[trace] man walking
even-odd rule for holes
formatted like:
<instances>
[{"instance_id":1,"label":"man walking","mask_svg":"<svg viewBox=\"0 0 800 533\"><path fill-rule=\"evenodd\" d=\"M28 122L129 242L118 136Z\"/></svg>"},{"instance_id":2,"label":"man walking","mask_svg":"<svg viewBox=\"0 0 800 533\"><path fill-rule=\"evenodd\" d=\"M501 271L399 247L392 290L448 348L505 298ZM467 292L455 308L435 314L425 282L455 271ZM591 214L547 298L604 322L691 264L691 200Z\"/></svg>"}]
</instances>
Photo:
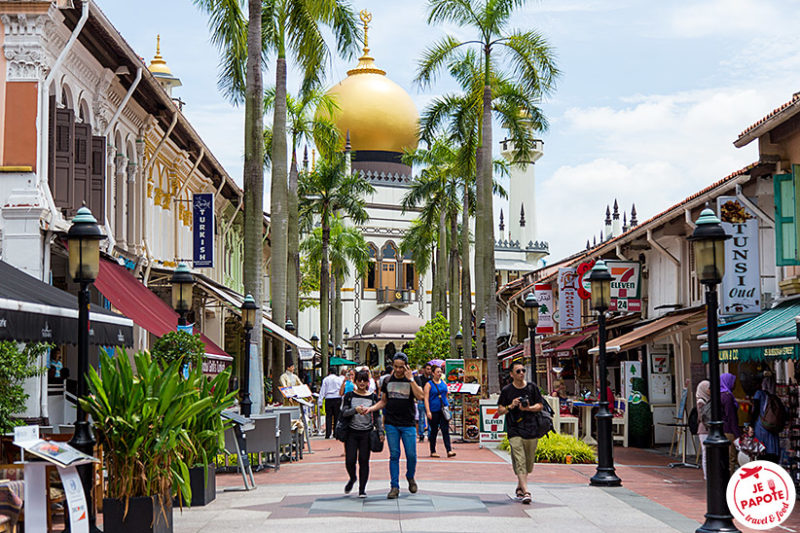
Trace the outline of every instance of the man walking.
<instances>
[{"instance_id":1,"label":"man walking","mask_svg":"<svg viewBox=\"0 0 800 533\"><path fill-rule=\"evenodd\" d=\"M387 496L388 499L396 499L399 495L399 475L400 443L402 442L406 457L407 467L406 475L409 493L417 493L418 487L415 479L416 461L416 432L415 425L416 402L423 398L424 392L413 378L413 374L408 364L408 358L404 353L398 352L393 355L392 373L382 382L381 389L382 393L380 401L365 411L365 413L377 411L385 407L384 418L386 438L390 451L390 467L391 489Z\"/></svg>"},{"instance_id":2,"label":"man walking","mask_svg":"<svg viewBox=\"0 0 800 533\"><path fill-rule=\"evenodd\" d=\"M341 398L340 391L343 381L337 374L335 368L329 366L329 374L322 382L320 390L318 402L321 407L324 404L326 414L325 427L325 438L329 439L334 429L336 422L338 419L341 406Z\"/></svg>"},{"instance_id":3,"label":"man walking","mask_svg":"<svg viewBox=\"0 0 800 533\"><path fill-rule=\"evenodd\" d=\"M534 436L536 429L536 413L542 410L544 401L537 386L526 382L525 377L526 368L521 361L514 361L511 366L511 374L512 382L505 386L502 390L498 400L498 415L506 417L505 424L511 450L512 464L514 472L518 479L516 495L524 504L530 504L532 499L528 486L528 476L533 471L538 440Z\"/></svg>"},{"instance_id":4,"label":"man walking","mask_svg":"<svg viewBox=\"0 0 800 533\"><path fill-rule=\"evenodd\" d=\"M417 400L417 433L419 442L423 442L428 429L426 412L423 397L423 400ZM431 379L431 367L430 363L426 363L420 370L420 371L414 379L420 387L424 390L425 386Z\"/></svg>"}]
</instances>

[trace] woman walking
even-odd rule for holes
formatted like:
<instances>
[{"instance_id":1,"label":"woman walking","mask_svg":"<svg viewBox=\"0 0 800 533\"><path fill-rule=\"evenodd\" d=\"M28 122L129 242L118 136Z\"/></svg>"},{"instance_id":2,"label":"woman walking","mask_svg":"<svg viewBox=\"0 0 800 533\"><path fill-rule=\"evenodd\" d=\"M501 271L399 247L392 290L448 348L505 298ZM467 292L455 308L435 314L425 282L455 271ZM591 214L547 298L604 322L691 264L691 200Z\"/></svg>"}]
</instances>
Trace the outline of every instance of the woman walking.
<instances>
[{"instance_id":1,"label":"woman walking","mask_svg":"<svg viewBox=\"0 0 800 533\"><path fill-rule=\"evenodd\" d=\"M354 391L355 387L354 381L355 377L355 371L352 369L350 369L345 372L343 371L344 380L340 388L340 394L342 397L349 392Z\"/></svg>"},{"instance_id":2,"label":"woman walking","mask_svg":"<svg viewBox=\"0 0 800 533\"><path fill-rule=\"evenodd\" d=\"M350 493L357 479L359 483L359 498L366 498L366 486L369 476L369 462L371 453L370 438L373 429L377 428L382 443L384 439L384 432L380 410L373 413L364 412L378 401L377 395L368 392L370 374L368 370L362 370L355 374L355 386L354 390L345 394L342 403L341 417L350 417L345 445L346 469L349 475L349 480L344 489L345 495ZM356 461L360 467L356 476Z\"/></svg>"},{"instance_id":3,"label":"woman walking","mask_svg":"<svg viewBox=\"0 0 800 533\"><path fill-rule=\"evenodd\" d=\"M720 396L722 409L723 429L726 438L730 441L729 452L729 474L732 475L738 468L738 453L733 443L741 434L738 419L738 403L735 399L733 392L737 380L736 376L730 373L723 373L720 377Z\"/></svg>"},{"instance_id":4,"label":"woman walking","mask_svg":"<svg viewBox=\"0 0 800 533\"><path fill-rule=\"evenodd\" d=\"M429 436L430 456L436 458L440 457L436 451L436 443L439 430L441 431L448 458L457 455L452 451L449 430L449 422L450 418L449 404L447 398L448 389L446 384L442 378L442 368L439 366L432 366L432 370L431 379L425 385L424 390L425 394L424 396L425 408L427 417L430 422Z\"/></svg>"},{"instance_id":5,"label":"woman walking","mask_svg":"<svg viewBox=\"0 0 800 533\"><path fill-rule=\"evenodd\" d=\"M760 390L756 392L753 398L754 402L754 408L752 409L751 424L754 428L754 437L765 446L765 455L763 458L772 462L778 463L781 453L781 449L779 435L765 428L763 424L762 419L766 411L771 396L775 395L776 389L775 377L770 373L765 373Z\"/></svg>"},{"instance_id":6,"label":"woman walking","mask_svg":"<svg viewBox=\"0 0 800 533\"><path fill-rule=\"evenodd\" d=\"M704 406L710 402L710 382L707 380L703 380L698 384L695 397L696 401L696 407L698 415L698 425L697 434L701 445L702 461L702 467L704 478L706 480L707 450L704 443L708 435L708 429L702 419L701 415L704 411Z\"/></svg>"}]
</instances>

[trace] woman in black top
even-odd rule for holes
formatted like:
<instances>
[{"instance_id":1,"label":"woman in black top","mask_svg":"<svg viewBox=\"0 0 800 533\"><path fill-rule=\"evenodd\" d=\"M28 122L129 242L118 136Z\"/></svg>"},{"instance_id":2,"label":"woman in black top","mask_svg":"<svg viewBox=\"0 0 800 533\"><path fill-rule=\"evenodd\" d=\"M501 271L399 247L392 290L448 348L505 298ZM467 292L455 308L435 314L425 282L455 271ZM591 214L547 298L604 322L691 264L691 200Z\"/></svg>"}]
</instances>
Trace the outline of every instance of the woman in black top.
<instances>
[{"instance_id":1,"label":"woman in black top","mask_svg":"<svg viewBox=\"0 0 800 533\"><path fill-rule=\"evenodd\" d=\"M345 394L342 401L341 417L349 419L347 437L345 441L346 468L350 478L344 489L345 495L350 493L357 479L359 480L359 498L366 498L365 490L369 475L369 462L371 453L370 442L370 434L377 425L380 435L381 441L385 440L380 411L373 413L364 413L367 409L378 402L377 396L368 392L370 375L368 370L362 370L355 374L355 389ZM359 465L358 478L356 474L356 464L357 460Z\"/></svg>"}]
</instances>

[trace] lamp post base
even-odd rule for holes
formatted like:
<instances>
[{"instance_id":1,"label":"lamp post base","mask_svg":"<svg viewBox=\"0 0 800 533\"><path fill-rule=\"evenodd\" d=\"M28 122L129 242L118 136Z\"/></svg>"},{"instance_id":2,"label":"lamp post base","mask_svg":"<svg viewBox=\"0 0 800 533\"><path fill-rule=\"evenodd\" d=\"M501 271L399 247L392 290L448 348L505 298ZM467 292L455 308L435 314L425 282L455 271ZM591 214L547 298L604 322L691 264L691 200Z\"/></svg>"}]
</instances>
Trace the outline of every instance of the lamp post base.
<instances>
[{"instance_id":1,"label":"lamp post base","mask_svg":"<svg viewBox=\"0 0 800 533\"><path fill-rule=\"evenodd\" d=\"M593 486L615 487L622 485L621 479L616 476L615 471L613 467L610 468L598 467L596 474L590 479L590 485Z\"/></svg>"},{"instance_id":2,"label":"lamp post base","mask_svg":"<svg viewBox=\"0 0 800 533\"><path fill-rule=\"evenodd\" d=\"M740 530L734 525L732 517L729 515L712 515L707 513L705 522L701 527L697 529L695 533L717 533L721 532L736 533L740 533Z\"/></svg>"}]
</instances>

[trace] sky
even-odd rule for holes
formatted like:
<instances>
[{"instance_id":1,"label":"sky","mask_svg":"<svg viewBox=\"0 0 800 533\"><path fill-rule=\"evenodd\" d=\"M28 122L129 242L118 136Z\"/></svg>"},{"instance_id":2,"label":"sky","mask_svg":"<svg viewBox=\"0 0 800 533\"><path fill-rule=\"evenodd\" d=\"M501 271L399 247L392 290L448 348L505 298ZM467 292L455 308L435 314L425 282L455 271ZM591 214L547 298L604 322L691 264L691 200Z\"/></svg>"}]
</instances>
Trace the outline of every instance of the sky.
<instances>
[{"instance_id":1,"label":"sky","mask_svg":"<svg viewBox=\"0 0 800 533\"><path fill-rule=\"evenodd\" d=\"M792 21L800 0L676 0L656 3L649 0L531 0L512 20L512 28L539 30L553 47L561 74L555 91L541 106L551 125L540 137L544 142L544 155L536 164L536 215L539 238L550 243L550 262L584 249L587 240L601 233L606 207L616 199L627 214L634 203L640 222L757 159L756 142L739 150L732 144L740 132L800 91L800 44ZM243 161L243 108L230 105L217 89L218 52L210 42L206 17L188 0L95 0L137 53L149 61L155 53L156 34L161 34L161 53L184 85L173 92L187 103L183 111L231 176L241 185ZM462 39L472 38L468 31L454 27L428 27L425 0L360 0L352 6L374 13L368 41L377 64L409 93L421 111L433 97L456 89L445 76L424 90L413 83L418 60L432 41L448 33ZM328 87L343 79L356 61L335 58L328 71ZM290 72L289 91L296 91L299 76ZM274 85L274 71L265 71L265 84ZM504 132L495 128L495 140L503 139Z\"/></svg>"}]
</instances>

